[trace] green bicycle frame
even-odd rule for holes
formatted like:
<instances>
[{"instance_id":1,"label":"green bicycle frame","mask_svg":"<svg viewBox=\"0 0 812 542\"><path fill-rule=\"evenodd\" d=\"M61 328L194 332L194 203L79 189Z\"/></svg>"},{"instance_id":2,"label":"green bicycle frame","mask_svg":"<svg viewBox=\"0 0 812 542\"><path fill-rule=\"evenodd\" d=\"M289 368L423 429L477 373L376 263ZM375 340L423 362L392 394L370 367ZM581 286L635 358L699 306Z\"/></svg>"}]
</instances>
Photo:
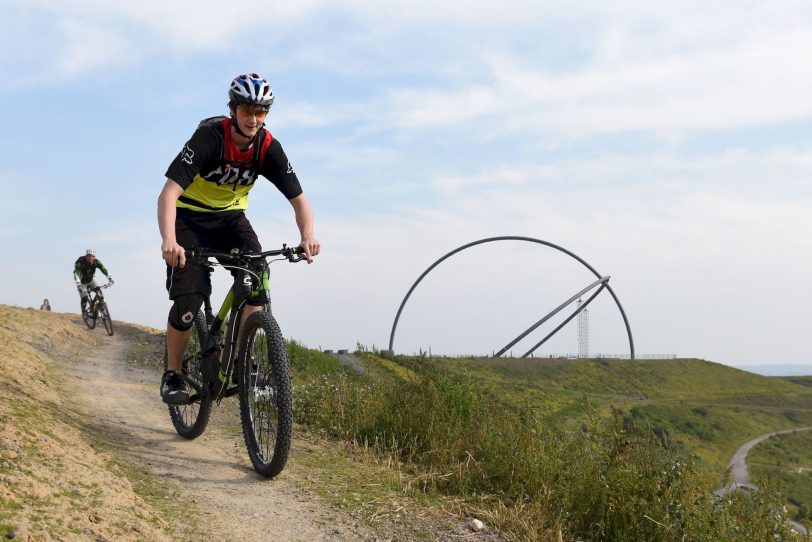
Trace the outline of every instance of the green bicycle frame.
<instances>
[{"instance_id":1,"label":"green bicycle frame","mask_svg":"<svg viewBox=\"0 0 812 542\"><path fill-rule=\"evenodd\" d=\"M223 350L221 354L220 362L219 379L224 388L231 377L233 354L237 346L237 333L238 323L236 322L237 314L242 312L244 301L232 315L226 330L230 339L223 344ZM226 320L233 307L235 296L233 286L229 290L216 316L213 320L209 328L209 333L219 344L220 338L220 332L222 325ZM258 297L261 293L269 291L269 272L267 268L260 273L261 283L260 287L253 289L248 297L254 298Z\"/></svg>"}]
</instances>

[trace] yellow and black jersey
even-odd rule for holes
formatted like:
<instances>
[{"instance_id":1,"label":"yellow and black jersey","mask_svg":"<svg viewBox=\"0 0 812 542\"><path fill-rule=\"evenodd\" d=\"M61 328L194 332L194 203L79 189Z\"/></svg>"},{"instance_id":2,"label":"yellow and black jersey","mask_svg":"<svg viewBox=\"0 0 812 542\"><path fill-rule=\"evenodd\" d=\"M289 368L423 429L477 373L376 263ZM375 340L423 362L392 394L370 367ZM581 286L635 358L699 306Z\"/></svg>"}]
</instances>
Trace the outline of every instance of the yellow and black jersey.
<instances>
[{"instance_id":1,"label":"yellow and black jersey","mask_svg":"<svg viewBox=\"0 0 812 542\"><path fill-rule=\"evenodd\" d=\"M177 203L177 207L200 212L214 212L246 210L248 202L248 193L260 174L269 179L287 199L292 199L303 193L299 181L280 143L263 127L258 133L251 147L243 152L231 138L231 119L226 117L215 117L203 121L167 169L166 176L179 184L184 190Z\"/></svg>"}]
</instances>

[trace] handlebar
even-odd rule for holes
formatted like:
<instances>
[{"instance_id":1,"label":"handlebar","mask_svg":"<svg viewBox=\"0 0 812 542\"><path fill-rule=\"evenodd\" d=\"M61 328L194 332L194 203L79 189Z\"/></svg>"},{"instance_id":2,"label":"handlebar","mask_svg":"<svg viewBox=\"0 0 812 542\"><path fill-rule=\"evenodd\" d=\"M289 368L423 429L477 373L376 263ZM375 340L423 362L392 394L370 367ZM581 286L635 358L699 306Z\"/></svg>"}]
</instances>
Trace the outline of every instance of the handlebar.
<instances>
[{"instance_id":1,"label":"handlebar","mask_svg":"<svg viewBox=\"0 0 812 542\"><path fill-rule=\"evenodd\" d=\"M211 257L228 260L237 263L247 263L253 260L263 259L267 257L282 256L292 263L295 263L307 259L303 256L304 250L301 246L290 247L284 244L282 249L273 250L255 253L248 251L242 252L238 249L233 249L229 252L224 252L212 250L206 248L186 249L184 251L186 257L191 259L204 260Z\"/></svg>"}]
</instances>

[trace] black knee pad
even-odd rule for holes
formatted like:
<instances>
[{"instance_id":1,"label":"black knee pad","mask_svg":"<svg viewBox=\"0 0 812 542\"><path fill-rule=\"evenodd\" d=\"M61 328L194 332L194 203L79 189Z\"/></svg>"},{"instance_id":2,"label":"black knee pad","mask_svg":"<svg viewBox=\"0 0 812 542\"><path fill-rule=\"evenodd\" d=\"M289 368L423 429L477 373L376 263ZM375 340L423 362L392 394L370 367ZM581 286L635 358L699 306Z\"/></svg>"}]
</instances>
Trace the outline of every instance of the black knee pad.
<instances>
[{"instance_id":1,"label":"black knee pad","mask_svg":"<svg viewBox=\"0 0 812 542\"><path fill-rule=\"evenodd\" d=\"M184 294L175 297L173 306L170 310L168 319L171 326L178 331L184 331L188 330L192 327L195 316L198 312L203 302L203 295L196 293Z\"/></svg>"}]
</instances>

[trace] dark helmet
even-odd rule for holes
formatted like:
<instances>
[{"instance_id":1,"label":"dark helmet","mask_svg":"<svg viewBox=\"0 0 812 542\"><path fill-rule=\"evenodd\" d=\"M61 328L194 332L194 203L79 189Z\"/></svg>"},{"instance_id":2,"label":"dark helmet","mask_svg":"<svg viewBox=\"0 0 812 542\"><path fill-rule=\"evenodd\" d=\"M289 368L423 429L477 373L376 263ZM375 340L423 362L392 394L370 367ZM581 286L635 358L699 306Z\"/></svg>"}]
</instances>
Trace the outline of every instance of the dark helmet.
<instances>
[{"instance_id":1,"label":"dark helmet","mask_svg":"<svg viewBox=\"0 0 812 542\"><path fill-rule=\"evenodd\" d=\"M254 104L270 108L274 100L274 96L271 88L267 80L255 73L246 74L240 75L233 79L230 85L229 94L230 103L234 105L241 104Z\"/></svg>"}]
</instances>

